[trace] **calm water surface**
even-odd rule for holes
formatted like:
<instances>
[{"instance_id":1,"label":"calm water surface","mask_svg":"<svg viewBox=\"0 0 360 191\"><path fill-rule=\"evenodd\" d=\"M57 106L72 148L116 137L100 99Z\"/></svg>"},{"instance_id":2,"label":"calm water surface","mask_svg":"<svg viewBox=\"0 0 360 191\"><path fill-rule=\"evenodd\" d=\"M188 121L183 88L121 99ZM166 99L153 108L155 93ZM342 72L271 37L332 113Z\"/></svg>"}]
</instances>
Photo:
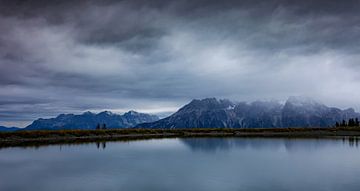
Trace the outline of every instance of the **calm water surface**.
<instances>
[{"instance_id":1,"label":"calm water surface","mask_svg":"<svg viewBox=\"0 0 360 191\"><path fill-rule=\"evenodd\" d=\"M6 148L0 150L0 191L22 190L50 191L77 190L95 190L124 191L141 190L147 191L158 190L194 190L207 191L276 190L294 190L298 191L309 190L337 190L356 191L360 190L360 150L355 142L351 140L333 139L271 139L249 138L193 138L189 139L164 139L123 142L113 142L76 145L59 145L36 148Z\"/></svg>"}]
</instances>

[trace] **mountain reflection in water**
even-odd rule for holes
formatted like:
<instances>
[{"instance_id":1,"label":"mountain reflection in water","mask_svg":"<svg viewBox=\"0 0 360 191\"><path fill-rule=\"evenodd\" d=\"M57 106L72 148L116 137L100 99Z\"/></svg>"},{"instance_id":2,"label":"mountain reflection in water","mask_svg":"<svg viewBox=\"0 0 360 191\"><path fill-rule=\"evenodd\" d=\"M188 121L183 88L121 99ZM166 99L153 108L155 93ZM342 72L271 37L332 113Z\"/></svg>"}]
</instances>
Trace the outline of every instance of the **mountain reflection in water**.
<instances>
[{"instance_id":1,"label":"mountain reflection in water","mask_svg":"<svg viewBox=\"0 0 360 191\"><path fill-rule=\"evenodd\" d=\"M297 191L310 190L335 191L339 190L358 191L360 186L360 151L357 147L358 139L354 137L348 138L314 139L260 138L183 138L155 139L131 141L95 142L83 144L69 144L22 148L16 147L0 149L0 190L33 190L42 191L85 190L89 191L106 190L129 190L133 191L152 190L164 190L181 191L186 190L209 191L231 191L236 190L269 191L288 190Z\"/></svg>"},{"instance_id":2,"label":"mountain reflection in water","mask_svg":"<svg viewBox=\"0 0 360 191\"><path fill-rule=\"evenodd\" d=\"M235 148L244 149L248 148L255 149L273 150L284 149L289 152L293 151L307 149L305 150L314 149L320 149L324 147L338 144L339 140L351 147L358 147L359 143L359 137L342 137L344 138L320 139L306 139L286 138L282 139L274 138L184 138L180 140L193 151L214 152L221 150L221 151L228 150Z\"/></svg>"}]
</instances>

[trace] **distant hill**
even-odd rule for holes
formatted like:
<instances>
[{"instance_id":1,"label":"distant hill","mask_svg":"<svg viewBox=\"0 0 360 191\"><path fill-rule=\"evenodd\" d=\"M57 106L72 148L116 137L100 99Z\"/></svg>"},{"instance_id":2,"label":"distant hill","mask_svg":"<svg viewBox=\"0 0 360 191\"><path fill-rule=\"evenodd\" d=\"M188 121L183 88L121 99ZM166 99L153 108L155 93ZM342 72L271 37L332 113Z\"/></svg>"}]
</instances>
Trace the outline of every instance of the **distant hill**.
<instances>
[{"instance_id":1,"label":"distant hill","mask_svg":"<svg viewBox=\"0 0 360 191\"><path fill-rule=\"evenodd\" d=\"M274 101L256 101L251 103L241 102L235 103L225 99L221 100L214 98L208 98L200 100L195 99L188 104L181 108L175 113L168 117L154 122L140 124L135 127L139 128L226 128L259 128L312 127L325 127L334 126L337 121L346 120L350 118L360 118L360 114L351 109L342 110L334 107L329 107L323 104L317 102L309 98L297 97L290 97L284 104Z\"/></svg>"},{"instance_id":2,"label":"distant hill","mask_svg":"<svg viewBox=\"0 0 360 191\"><path fill-rule=\"evenodd\" d=\"M14 127L10 127L0 126L0 133L1 131L4 132L8 132L20 130L21 128Z\"/></svg>"},{"instance_id":3,"label":"distant hill","mask_svg":"<svg viewBox=\"0 0 360 191\"><path fill-rule=\"evenodd\" d=\"M86 112L82 114L78 115L72 114L62 114L57 116L56 118L44 119L41 118L36 120L30 125L25 128L25 130L46 130L69 129L95 129L99 123L101 125L105 124L107 128L128 128L133 127L138 124L147 122L151 122L159 120L158 116L140 113L134 111L130 111L122 115L115 114L109 111L105 111L97 114L90 112Z\"/></svg>"}]
</instances>

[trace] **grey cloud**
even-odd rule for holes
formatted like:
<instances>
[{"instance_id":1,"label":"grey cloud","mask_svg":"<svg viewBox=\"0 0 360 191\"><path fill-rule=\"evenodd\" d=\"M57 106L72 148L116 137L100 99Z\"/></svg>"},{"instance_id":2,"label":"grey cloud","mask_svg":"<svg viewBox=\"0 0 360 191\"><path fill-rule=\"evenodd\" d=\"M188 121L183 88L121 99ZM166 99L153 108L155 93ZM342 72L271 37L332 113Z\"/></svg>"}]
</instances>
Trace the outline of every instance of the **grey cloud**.
<instances>
[{"instance_id":1,"label":"grey cloud","mask_svg":"<svg viewBox=\"0 0 360 191\"><path fill-rule=\"evenodd\" d=\"M353 87L359 86L358 63L360 28L359 1L296 1L286 0L254 1L247 0L239 1L231 0L219 1L211 0L147 1L143 0L103 1L88 0L64 1L39 1L1 0L0 5L0 89L0 124L19 121L30 121L38 117L53 116L59 113L109 109L116 111L123 111L127 109L137 109L145 111L168 112L194 98L211 97L219 97L245 101L266 98L286 99L289 95L307 95L318 98L331 105L360 108L360 103L356 100L360 92Z\"/></svg>"}]
</instances>

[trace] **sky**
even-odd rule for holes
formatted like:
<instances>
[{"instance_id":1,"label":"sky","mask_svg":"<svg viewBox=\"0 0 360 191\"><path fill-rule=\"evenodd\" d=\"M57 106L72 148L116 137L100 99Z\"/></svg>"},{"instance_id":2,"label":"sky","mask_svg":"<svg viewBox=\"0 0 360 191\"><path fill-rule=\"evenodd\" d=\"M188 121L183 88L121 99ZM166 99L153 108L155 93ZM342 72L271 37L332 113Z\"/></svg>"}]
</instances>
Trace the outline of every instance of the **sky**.
<instances>
[{"instance_id":1,"label":"sky","mask_svg":"<svg viewBox=\"0 0 360 191\"><path fill-rule=\"evenodd\" d=\"M85 111L99 111L108 110L121 113L130 109L164 116L176 110L193 99L212 97L223 98L239 101L251 101L268 99L285 100L290 96L307 96L319 100L328 105L343 108L352 107L360 111L360 12L360 1L312 0L295 1L289 0L132 0L74 0L70 1L56 0L0 0L0 125L24 127L37 118L53 117L61 113L81 113Z\"/></svg>"}]
</instances>

